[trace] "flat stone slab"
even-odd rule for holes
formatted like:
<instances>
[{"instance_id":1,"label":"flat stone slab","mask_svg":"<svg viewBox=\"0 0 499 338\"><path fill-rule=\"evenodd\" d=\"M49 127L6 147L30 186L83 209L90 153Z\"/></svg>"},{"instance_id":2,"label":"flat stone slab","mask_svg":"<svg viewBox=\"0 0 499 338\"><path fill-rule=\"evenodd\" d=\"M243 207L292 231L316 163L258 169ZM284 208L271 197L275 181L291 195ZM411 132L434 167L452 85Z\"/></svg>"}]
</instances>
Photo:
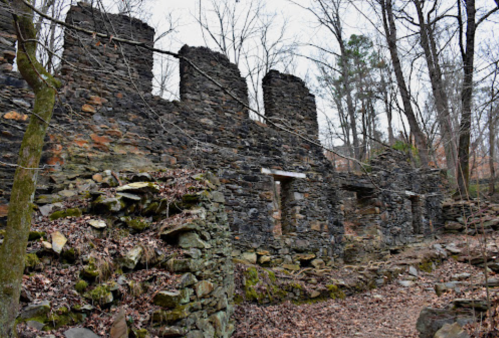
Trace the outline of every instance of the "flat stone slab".
<instances>
[{"instance_id":1,"label":"flat stone slab","mask_svg":"<svg viewBox=\"0 0 499 338\"><path fill-rule=\"evenodd\" d=\"M145 193L149 192L153 193L157 193L161 190L157 184L150 182L134 182L136 183L131 183L117 188L116 190L117 192L136 193Z\"/></svg>"},{"instance_id":2,"label":"flat stone slab","mask_svg":"<svg viewBox=\"0 0 499 338\"><path fill-rule=\"evenodd\" d=\"M107 226L105 221L101 220L91 220L87 223L92 227L96 229L102 229L106 227Z\"/></svg>"}]
</instances>

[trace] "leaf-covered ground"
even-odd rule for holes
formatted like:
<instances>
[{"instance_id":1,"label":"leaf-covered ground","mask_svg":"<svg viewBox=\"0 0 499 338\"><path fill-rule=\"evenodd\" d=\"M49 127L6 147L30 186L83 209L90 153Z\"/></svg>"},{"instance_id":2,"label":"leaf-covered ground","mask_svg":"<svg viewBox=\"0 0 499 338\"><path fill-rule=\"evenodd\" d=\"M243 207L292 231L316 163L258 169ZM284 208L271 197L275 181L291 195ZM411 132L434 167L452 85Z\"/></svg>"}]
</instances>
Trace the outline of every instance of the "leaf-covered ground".
<instances>
[{"instance_id":1,"label":"leaf-covered ground","mask_svg":"<svg viewBox=\"0 0 499 338\"><path fill-rule=\"evenodd\" d=\"M281 305L263 307L246 303L236 307L237 331L234 338L259 337L350 337L373 338L420 337L415 326L421 310L426 306L438 308L445 307L456 298L465 298L486 299L485 289L477 286L484 282L483 268L478 268L470 264L450 258L430 274L419 270L417 278L408 274L400 275L398 280L389 285L340 300L331 300L310 304L297 305L287 302ZM445 240L460 243L462 250L461 257L480 257L481 242L477 237L455 236L448 236ZM463 287L457 290L447 292L438 297L434 290L435 283L445 282L455 280L459 274L469 273L470 277L463 281ZM465 328L474 337L484 337L490 326L486 317L484 320ZM498 240L495 236L487 238L487 249L489 256L498 252L497 247ZM499 299L497 289L490 289L492 304ZM412 279L415 283L412 287L402 286L399 281ZM488 277L492 279L496 277L490 270ZM499 314L494 313L496 324Z\"/></svg>"}]
</instances>

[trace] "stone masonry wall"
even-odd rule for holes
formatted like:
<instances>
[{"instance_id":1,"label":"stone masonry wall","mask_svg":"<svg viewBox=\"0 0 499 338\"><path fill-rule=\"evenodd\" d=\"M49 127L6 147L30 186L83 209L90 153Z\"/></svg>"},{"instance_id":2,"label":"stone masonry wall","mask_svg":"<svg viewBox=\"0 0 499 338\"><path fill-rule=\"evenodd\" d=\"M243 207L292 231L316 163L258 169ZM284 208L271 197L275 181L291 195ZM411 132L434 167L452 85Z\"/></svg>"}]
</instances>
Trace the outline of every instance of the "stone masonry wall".
<instances>
[{"instance_id":1,"label":"stone masonry wall","mask_svg":"<svg viewBox=\"0 0 499 338\"><path fill-rule=\"evenodd\" d=\"M399 151L389 149L372 160L370 175L343 173L339 174L340 178L346 217L344 225L348 228L347 243L345 249L345 260L350 263L369 258L368 252L377 256L382 257L385 252L399 248L404 245L420 241L431 236L434 232L442 227L442 210L441 206L443 198L441 183L440 170L430 170L424 171L414 168L408 163L406 155ZM374 238L373 243L378 243L368 248L364 245L359 245L363 238Z\"/></svg>"},{"instance_id":2,"label":"stone masonry wall","mask_svg":"<svg viewBox=\"0 0 499 338\"><path fill-rule=\"evenodd\" d=\"M276 71L272 70L263 78L264 99L266 110L266 115L270 120L286 129L304 136L313 140L318 140L318 128L315 101L315 97L309 93L303 81L290 75L282 74Z\"/></svg>"},{"instance_id":3,"label":"stone masonry wall","mask_svg":"<svg viewBox=\"0 0 499 338\"><path fill-rule=\"evenodd\" d=\"M188 61L181 59L181 102L169 102L150 94L150 77L138 69L134 81L139 90L133 89L123 77L108 76L108 73L116 73L126 60L137 60L143 51L131 49L119 56L122 46L113 47L108 41L106 46L89 37L81 38L67 31L61 77L64 84L60 97L64 105L56 107L53 118L54 127L50 128L42 162L53 166L41 174L42 193L54 193L90 177L94 173L104 170L153 170L166 167L177 168L199 168L211 170L221 179L235 250L233 254L254 262L273 265L287 264L295 266L306 265L311 259L320 258L327 262L335 255L341 254L342 228L332 164L324 157L320 147L313 146L296 136L281 132L261 123L250 120L244 106L197 71ZM273 72L268 78L265 93L268 115L280 116L287 111L289 121L297 126L307 119L307 134L317 136L315 103L313 97L298 78ZM185 46L179 53L217 81L225 85L244 103L248 102L246 83L236 66L230 64L225 56L206 49ZM273 174L271 170L303 175L305 178L291 178L289 197L281 207L275 203L277 199L275 181L282 179ZM83 4L71 8L67 21L75 24L93 22L102 15ZM275 209L282 209L292 226L281 235ZM136 36L153 39L150 27L138 24L133 25ZM134 20L121 16L110 16L113 22L118 21L125 29ZM19 144L9 141L9 147L14 155ZM307 101L301 105L291 98L303 98ZM9 188L5 185L4 209ZM292 122L295 113L299 122ZM262 173L265 168L270 174ZM15 155L10 162L15 163Z\"/></svg>"},{"instance_id":4,"label":"stone masonry wall","mask_svg":"<svg viewBox=\"0 0 499 338\"><path fill-rule=\"evenodd\" d=\"M28 122L34 96L28 89L27 83L23 80L19 73L14 71L14 61L16 54L16 33L13 27L12 20L12 15L8 12L5 4L0 2L0 161L4 163L13 164L17 163L17 154L23 134ZM15 168L0 164L0 220L6 216L7 212L8 192L11 190L12 178Z\"/></svg>"},{"instance_id":5,"label":"stone masonry wall","mask_svg":"<svg viewBox=\"0 0 499 338\"><path fill-rule=\"evenodd\" d=\"M233 256L264 265L285 265L290 268L306 267L315 258L329 264L333 257L342 255L344 243L343 215L338 194L338 176L320 148L301 139L300 134L316 141L318 137L317 118L314 98L299 78L272 71L264 78L264 98L266 115L274 122L293 132L288 134L277 128L249 119L245 105L248 101L247 86L238 69L222 55L203 48L184 46L180 51L181 101L170 102L151 95L152 54L144 49L120 45L67 31L60 77L64 84L60 94L62 104L55 109L53 120L54 126L49 130L42 162L52 166L41 174L40 193L54 193L104 170L155 170L163 168L199 168L212 171L220 178L235 249ZM23 128L23 119L8 120L9 116L28 114L30 106L29 93L23 85L11 85L19 76L10 72L1 86L9 95L0 99L1 142L10 163L14 163ZM71 8L66 20L72 24L152 43L154 31L147 25L125 16L103 14L83 4ZM412 210L411 200L385 190L377 196L379 205L386 205L387 213L380 212L376 221L390 245L412 241L415 235L408 210ZM380 187L394 187L420 193L438 185L413 187L417 174L397 178L398 167L387 173L383 170L372 173L378 177ZM1 166L0 187L3 191L0 202L0 210L7 210L8 193L12 170ZM427 209L438 204L432 198L417 201ZM231 91L230 95L201 73L198 69ZM15 105L14 99L23 98L24 109ZM422 230L428 222L425 217Z\"/></svg>"}]
</instances>

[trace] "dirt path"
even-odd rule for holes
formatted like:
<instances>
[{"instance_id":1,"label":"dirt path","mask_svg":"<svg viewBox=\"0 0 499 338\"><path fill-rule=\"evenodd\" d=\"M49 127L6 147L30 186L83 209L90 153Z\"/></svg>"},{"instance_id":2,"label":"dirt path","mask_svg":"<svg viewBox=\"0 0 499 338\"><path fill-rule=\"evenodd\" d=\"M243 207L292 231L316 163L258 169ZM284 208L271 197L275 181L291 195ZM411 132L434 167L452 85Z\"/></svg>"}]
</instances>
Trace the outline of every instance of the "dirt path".
<instances>
[{"instance_id":1,"label":"dirt path","mask_svg":"<svg viewBox=\"0 0 499 338\"><path fill-rule=\"evenodd\" d=\"M347 337L374 338L418 337L415 327L421 309L436 297L434 292L425 291L421 285L409 288L394 284L375 290L371 293L360 294L343 300L331 300L314 304L295 305L290 303L286 303L279 306L261 307L250 305L239 306L236 311L238 322L237 331L234 338L253 337Z\"/></svg>"},{"instance_id":2,"label":"dirt path","mask_svg":"<svg viewBox=\"0 0 499 338\"><path fill-rule=\"evenodd\" d=\"M448 293L439 298L433 289L435 283L453 280L457 274L469 273L471 279L463 282L474 284L482 274L481 270L468 264L460 263L450 259L443 264L435 271L431 273L419 272L417 277L412 277L407 274L402 275L393 283L371 291L349 297L343 300L330 300L313 304L294 305L288 302L281 305L262 307L251 304L243 304L236 307L237 328L234 338L260 337L318 337L322 338L333 337L346 338L350 337L371 338L399 338L406 337L417 338L416 322L423 307L428 306L432 307L449 304L454 298L467 296L460 291ZM399 281L413 279L411 286L402 286Z\"/></svg>"}]
</instances>

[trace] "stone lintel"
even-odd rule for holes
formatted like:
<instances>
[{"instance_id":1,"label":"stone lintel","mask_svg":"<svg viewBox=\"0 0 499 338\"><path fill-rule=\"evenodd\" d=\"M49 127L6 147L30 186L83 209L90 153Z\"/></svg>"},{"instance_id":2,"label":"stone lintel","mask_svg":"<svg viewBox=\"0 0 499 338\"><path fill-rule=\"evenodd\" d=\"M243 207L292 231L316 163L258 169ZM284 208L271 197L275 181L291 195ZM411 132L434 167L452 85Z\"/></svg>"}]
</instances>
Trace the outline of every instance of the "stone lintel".
<instances>
[{"instance_id":1,"label":"stone lintel","mask_svg":"<svg viewBox=\"0 0 499 338\"><path fill-rule=\"evenodd\" d=\"M288 179L299 178L304 179L306 178L306 174L293 172L289 172L280 170L276 170L272 169L262 168L261 173L274 176L275 178Z\"/></svg>"}]
</instances>

